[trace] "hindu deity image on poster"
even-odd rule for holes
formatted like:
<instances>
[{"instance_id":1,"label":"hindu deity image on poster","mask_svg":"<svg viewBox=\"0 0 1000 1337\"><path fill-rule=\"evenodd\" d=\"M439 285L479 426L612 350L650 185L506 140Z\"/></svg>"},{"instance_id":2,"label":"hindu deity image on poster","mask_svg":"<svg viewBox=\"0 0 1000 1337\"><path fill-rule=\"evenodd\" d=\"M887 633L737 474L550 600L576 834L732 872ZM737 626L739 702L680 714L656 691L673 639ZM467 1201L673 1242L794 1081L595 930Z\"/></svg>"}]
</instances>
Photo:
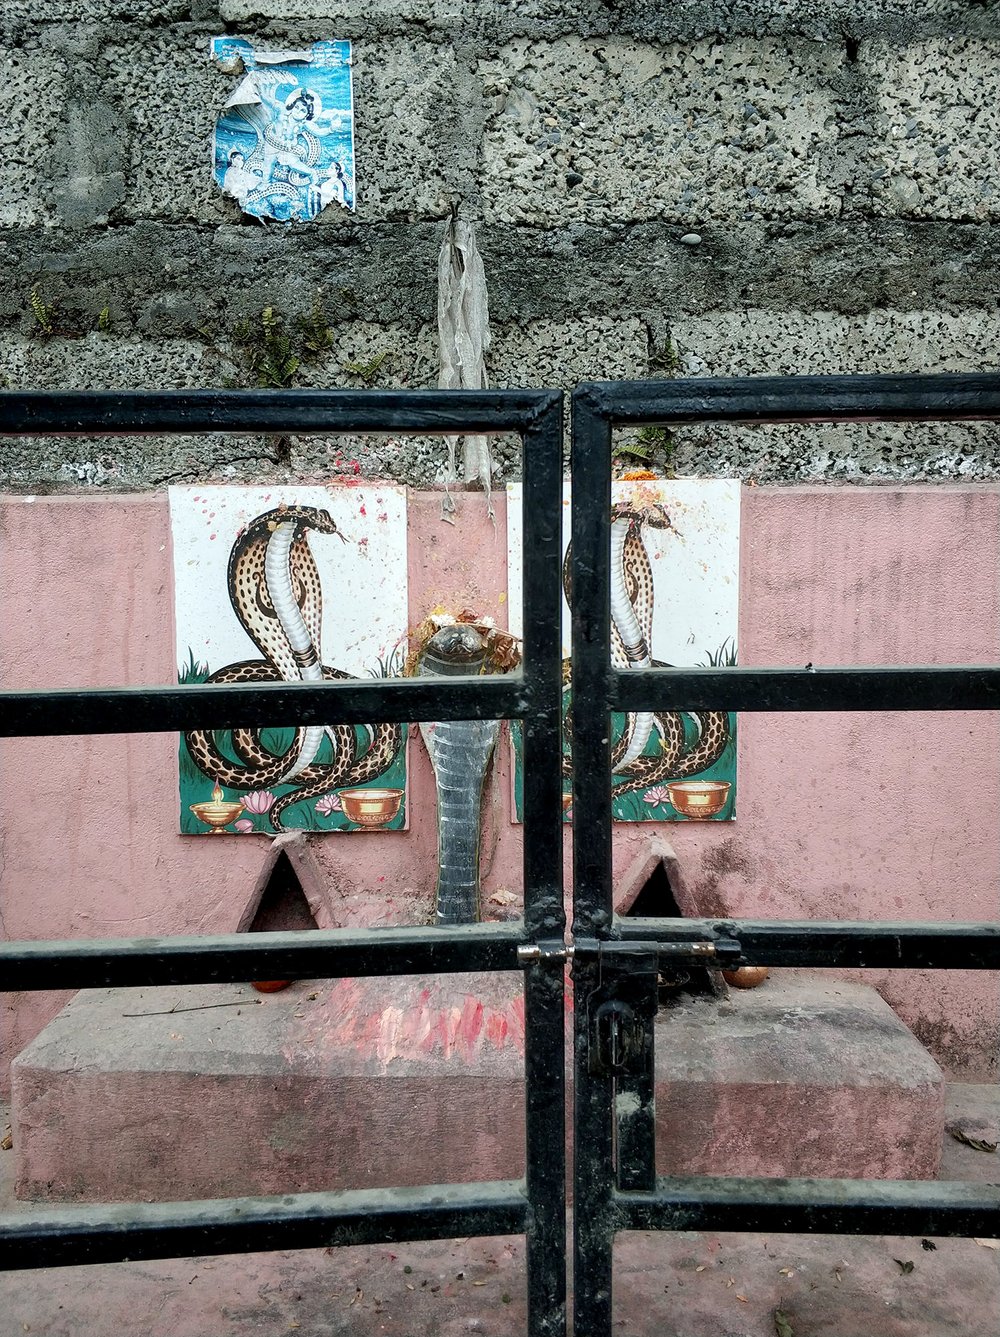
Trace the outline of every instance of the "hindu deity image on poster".
<instances>
[{"instance_id":1,"label":"hindu deity image on poster","mask_svg":"<svg viewBox=\"0 0 1000 1337\"><path fill-rule=\"evenodd\" d=\"M175 597L176 648L180 683L254 684L397 676L405 665L408 610L405 489L371 484L359 486L175 487L169 490ZM345 726L334 719L320 726L243 728L188 731L180 741L180 828L184 834L273 833L298 829L321 832L403 828L406 822L406 728L390 722Z\"/></svg>"},{"instance_id":2,"label":"hindu deity image on poster","mask_svg":"<svg viewBox=\"0 0 1000 1337\"><path fill-rule=\"evenodd\" d=\"M245 214L284 222L309 220L334 201L353 211L355 204L354 132L350 42L318 41L304 51L259 52L243 38L215 37L211 46L212 57L228 74L243 71L244 76L217 118L213 147L213 171L216 182L224 192L237 200Z\"/></svg>"},{"instance_id":3,"label":"hindu deity image on poster","mask_svg":"<svg viewBox=\"0 0 1000 1337\"><path fill-rule=\"evenodd\" d=\"M740 484L736 480L690 479L614 481L610 519L611 659L616 669L735 665L738 633ZM709 711L640 711L611 716L612 814L615 821L732 820L736 810L736 717L734 713ZM513 483L508 490L508 590L511 630L520 635L522 571L521 487ZM572 700L568 590L563 595L564 711ZM515 752L514 785L515 813L520 820L522 784L519 730L510 730ZM572 760L571 732L564 737L564 805L569 812ZM570 491L567 483L563 500L564 558L570 543ZM564 588L570 578L564 564Z\"/></svg>"}]
</instances>

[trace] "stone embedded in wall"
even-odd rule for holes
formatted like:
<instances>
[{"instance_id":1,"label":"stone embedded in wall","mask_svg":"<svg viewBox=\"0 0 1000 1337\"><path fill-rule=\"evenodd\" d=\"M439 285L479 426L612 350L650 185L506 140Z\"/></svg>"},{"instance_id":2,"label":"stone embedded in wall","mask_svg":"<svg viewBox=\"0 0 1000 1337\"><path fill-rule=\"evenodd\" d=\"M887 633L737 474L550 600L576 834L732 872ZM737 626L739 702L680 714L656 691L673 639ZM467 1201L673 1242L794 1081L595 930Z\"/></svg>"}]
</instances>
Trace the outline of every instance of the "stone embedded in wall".
<instances>
[{"instance_id":1,"label":"stone embedded in wall","mask_svg":"<svg viewBox=\"0 0 1000 1337\"><path fill-rule=\"evenodd\" d=\"M483 220L549 226L582 219L591 224L667 217L680 223L756 217L835 216L841 212L840 195L830 186L831 162L838 149L841 54L818 44L765 41L724 46L709 40L675 48L646 46L622 39L567 39L552 43L517 41L479 65L485 94L492 108L484 139Z\"/></svg>"},{"instance_id":2,"label":"stone embedded in wall","mask_svg":"<svg viewBox=\"0 0 1000 1337\"><path fill-rule=\"evenodd\" d=\"M876 91L876 126L881 135L868 154L867 183L879 213L910 217L986 221L1000 217L1000 137L997 132L996 109L1000 99L1000 75L995 41L941 35L901 48L877 39L870 45L865 62Z\"/></svg>"},{"instance_id":3,"label":"stone embedded in wall","mask_svg":"<svg viewBox=\"0 0 1000 1337\"><path fill-rule=\"evenodd\" d=\"M68 68L66 59L55 52L0 46L0 160L4 168L0 176L0 229L36 227L48 221L49 215L44 198L46 183L44 164L46 150L59 125L66 97Z\"/></svg>"},{"instance_id":4,"label":"stone embedded in wall","mask_svg":"<svg viewBox=\"0 0 1000 1337\"><path fill-rule=\"evenodd\" d=\"M726 376L949 372L985 369L994 361L988 352L1000 342L1000 316L988 311L884 310L845 317L834 312L806 313L754 307L741 312L680 316L672 326L682 375ZM988 422L932 423L881 423L684 426L676 430L678 470L739 475L759 482L911 479L970 480L996 477L1000 466L1000 424Z\"/></svg>"}]
</instances>

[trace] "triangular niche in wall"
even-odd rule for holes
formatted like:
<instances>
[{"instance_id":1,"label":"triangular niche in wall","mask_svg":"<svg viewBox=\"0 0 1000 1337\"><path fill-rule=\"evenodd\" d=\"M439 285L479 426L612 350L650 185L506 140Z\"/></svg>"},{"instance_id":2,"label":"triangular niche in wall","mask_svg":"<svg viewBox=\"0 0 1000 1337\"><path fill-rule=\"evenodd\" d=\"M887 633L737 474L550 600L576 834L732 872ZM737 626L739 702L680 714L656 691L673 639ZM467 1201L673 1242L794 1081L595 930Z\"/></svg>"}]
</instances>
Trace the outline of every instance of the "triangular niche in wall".
<instances>
[{"instance_id":1,"label":"triangular niche in wall","mask_svg":"<svg viewBox=\"0 0 1000 1337\"><path fill-rule=\"evenodd\" d=\"M246 903L238 925L238 932L279 931L339 927L327 878L301 831L280 835L270 843L253 888Z\"/></svg>"},{"instance_id":2,"label":"triangular niche in wall","mask_svg":"<svg viewBox=\"0 0 1000 1337\"><path fill-rule=\"evenodd\" d=\"M318 925L308 900L287 853L281 849L273 864L247 931L252 932L269 932L316 929Z\"/></svg>"},{"instance_id":3,"label":"triangular niche in wall","mask_svg":"<svg viewBox=\"0 0 1000 1337\"><path fill-rule=\"evenodd\" d=\"M676 918L697 917L697 911L673 847L661 837L653 837L647 841L629 869L615 895L616 914L624 917L659 918ZM667 1004L680 993L721 997L728 995L728 987L719 970L693 965L674 969L661 964L659 997L661 1004ZM690 914L685 913L684 905L690 908Z\"/></svg>"}]
</instances>

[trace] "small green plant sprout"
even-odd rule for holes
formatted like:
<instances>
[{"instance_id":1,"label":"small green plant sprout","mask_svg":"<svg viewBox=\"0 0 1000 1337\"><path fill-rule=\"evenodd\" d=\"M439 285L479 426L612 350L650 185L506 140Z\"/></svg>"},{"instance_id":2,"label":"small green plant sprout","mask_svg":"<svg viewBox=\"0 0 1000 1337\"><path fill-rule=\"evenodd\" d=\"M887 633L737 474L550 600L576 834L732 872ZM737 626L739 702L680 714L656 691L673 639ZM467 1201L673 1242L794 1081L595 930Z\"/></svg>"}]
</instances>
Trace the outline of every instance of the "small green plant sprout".
<instances>
[{"instance_id":1,"label":"small green plant sprout","mask_svg":"<svg viewBox=\"0 0 1000 1337\"><path fill-rule=\"evenodd\" d=\"M302 356L304 360L315 361L332 347L334 342L334 333L327 319L321 297L317 295L308 314L299 320L299 330Z\"/></svg>"},{"instance_id":2,"label":"small green plant sprout","mask_svg":"<svg viewBox=\"0 0 1000 1337\"><path fill-rule=\"evenodd\" d=\"M57 303L45 303L37 284L30 291L30 303L36 324L36 331L45 337L51 337L55 332L54 322L57 311Z\"/></svg>"},{"instance_id":3,"label":"small green plant sprout","mask_svg":"<svg viewBox=\"0 0 1000 1337\"><path fill-rule=\"evenodd\" d=\"M98 314L96 328L98 332L105 333L109 332L111 328L111 316L109 307L106 303Z\"/></svg>"},{"instance_id":4,"label":"small green plant sprout","mask_svg":"<svg viewBox=\"0 0 1000 1337\"><path fill-rule=\"evenodd\" d=\"M641 460L648 465L659 468L665 476L672 477L674 473L674 465L677 443L673 434L667 428L654 426L644 426L639 428L634 438L623 442L615 447L615 453L620 456Z\"/></svg>"},{"instance_id":5,"label":"small green plant sprout","mask_svg":"<svg viewBox=\"0 0 1000 1337\"><path fill-rule=\"evenodd\" d=\"M403 676L407 657L403 646L397 646L391 650L384 656L378 656L376 667L368 670L371 677L385 679Z\"/></svg>"},{"instance_id":6,"label":"small green plant sprout","mask_svg":"<svg viewBox=\"0 0 1000 1337\"><path fill-rule=\"evenodd\" d=\"M346 372L361 379L369 386L373 385L378 374L388 355L387 351L378 352L369 362L356 362L346 361L342 363L342 369Z\"/></svg>"},{"instance_id":7,"label":"small green plant sprout","mask_svg":"<svg viewBox=\"0 0 1000 1337\"><path fill-rule=\"evenodd\" d=\"M178 681L180 685L199 684L205 681L210 674L209 664L196 661L193 650L189 647L187 662L179 666L178 673Z\"/></svg>"},{"instance_id":8,"label":"small green plant sprout","mask_svg":"<svg viewBox=\"0 0 1000 1337\"><path fill-rule=\"evenodd\" d=\"M259 318L245 318L239 321L233 331L233 340L242 350L249 375L256 387L282 389L292 385L301 360L293 350L291 340L284 330L284 318L270 306L262 309Z\"/></svg>"},{"instance_id":9,"label":"small green plant sprout","mask_svg":"<svg viewBox=\"0 0 1000 1337\"><path fill-rule=\"evenodd\" d=\"M716 651L708 651L703 666L708 668L733 667L737 666L737 644L728 636Z\"/></svg>"},{"instance_id":10,"label":"small green plant sprout","mask_svg":"<svg viewBox=\"0 0 1000 1337\"><path fill-rule=\"evenodd\" d=\"M650 371L665 377L675 377L681 369L680 357L677 346L667 333L662 345L651 354L649 361Z\"/></svg>"}]
</instances>

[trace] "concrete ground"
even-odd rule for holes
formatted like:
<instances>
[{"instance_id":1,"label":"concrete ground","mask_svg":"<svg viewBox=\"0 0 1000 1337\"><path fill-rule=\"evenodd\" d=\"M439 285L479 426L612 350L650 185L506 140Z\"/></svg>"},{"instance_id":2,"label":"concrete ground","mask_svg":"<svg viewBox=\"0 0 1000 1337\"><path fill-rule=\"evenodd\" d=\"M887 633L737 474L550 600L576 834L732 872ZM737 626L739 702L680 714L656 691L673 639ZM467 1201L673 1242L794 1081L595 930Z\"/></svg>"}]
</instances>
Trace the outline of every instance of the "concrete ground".
<instances>
[{"instance_id":1,"label":"concrete ground","mask_svg":"<svg viewBox=\"0 0 1000 1337\"><path fill-rule=\"evenodd\" d=\"M456 1337L465 1333L518 1334L525 1331L524 1241L520 1236L322 1251L287 1252L0 1274L0 1337L228 1337L336 1337L348 1333L362 1337ZM615 1256L615 1329L624 1333L676 1337L961 1337L1000 1332L1000 1249L991 1241L684 1233L676 1235L636 1233L619 1238ZM948 1092L948 1123L978 1140L996 1141L1000 1130L1000 1086L952 1085ZM974 1149L945 1132L941 1178L992 1182L1000 1178L1000 1154ZM32 1207L12 1200L13 1154L0 1151L0 1209L31 1212Z\"/></svg>"}]
</instances>

